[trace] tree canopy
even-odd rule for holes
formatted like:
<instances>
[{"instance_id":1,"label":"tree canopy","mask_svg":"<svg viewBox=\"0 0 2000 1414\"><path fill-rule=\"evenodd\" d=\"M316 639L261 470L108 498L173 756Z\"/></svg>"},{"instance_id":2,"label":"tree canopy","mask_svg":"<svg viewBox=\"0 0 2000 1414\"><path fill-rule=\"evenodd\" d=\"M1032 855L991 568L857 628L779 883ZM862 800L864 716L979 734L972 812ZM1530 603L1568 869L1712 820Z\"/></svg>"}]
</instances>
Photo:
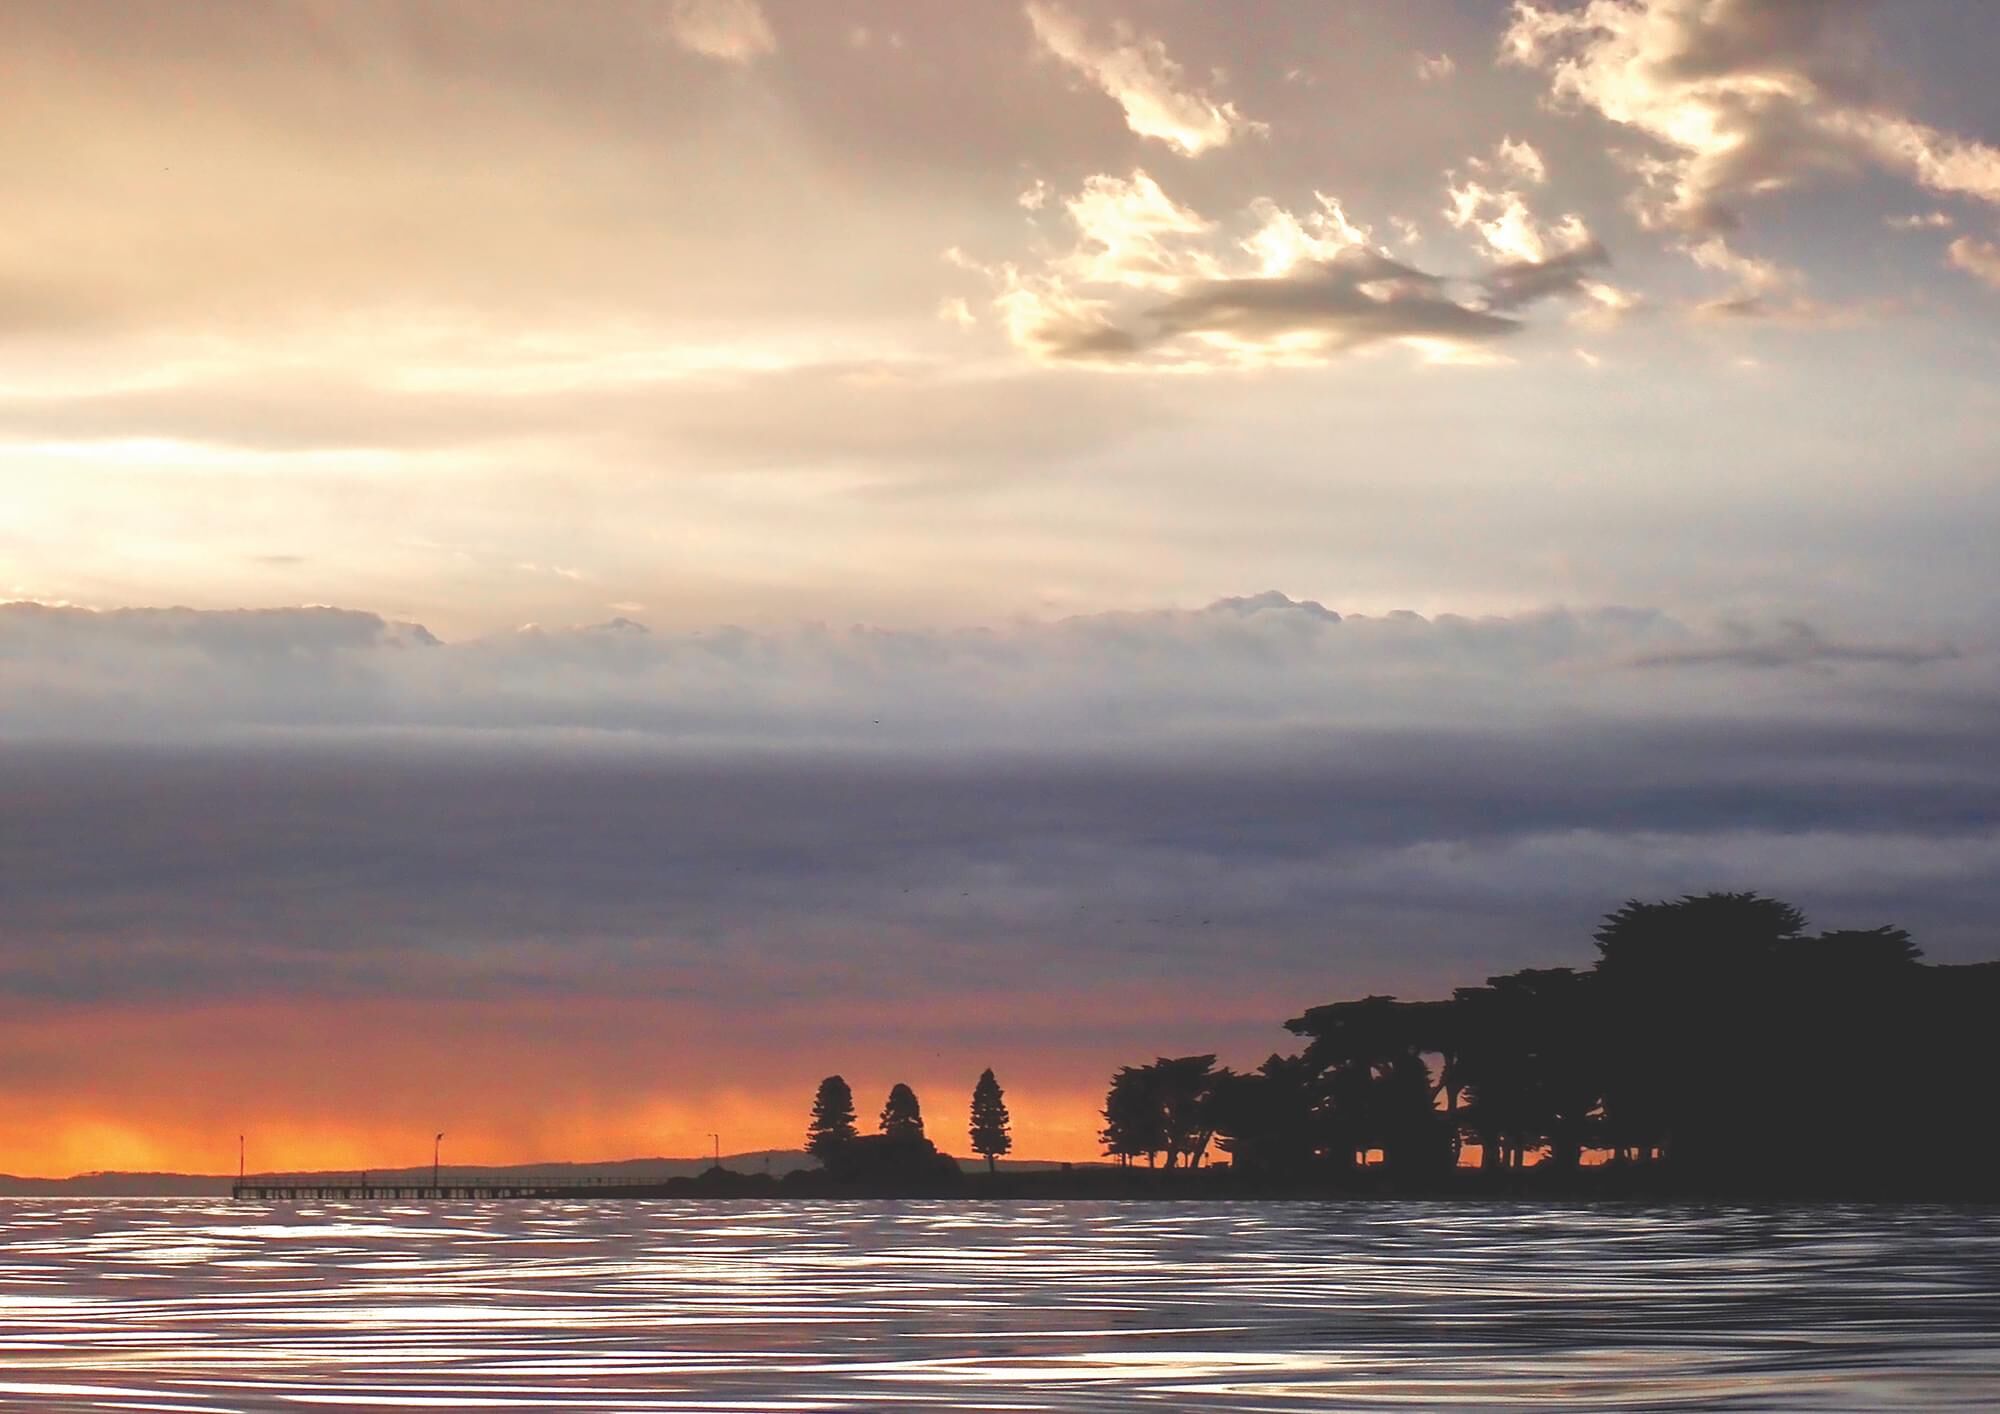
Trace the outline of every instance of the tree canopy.
<instances>
[{"instance_id":1,"label":"tree canopy","mask_svg":"<svg viewBox=\"0 0 2000 1414\"><path fill-rule=\"evenodd\" d=\"M880 1116L880 1132L892 1139L921 1139L925 1134L918 1097L908 1085L898 1082L890 1091Z\"/></svg>"},{"instance_id":2,"label":"tree canopy","mask_svg":"<svg viewBox=\"0 0 2000 1414\"><path fill-rule=\"evenodd\" d=\"M806 1140L805 1149L824 1164L831 1160L839 1150L857 1138L855 1124L856 1116L851 1089L842 1076L832 1074L821 1082L814 1100Z\"/></svg>"},{"instance_id":3,"label":"tree canopy","mask_svg":"<svg viewBox=\"0 0 2000 1414\"><path fill-rule=\"evenodd\" d=\"M1100 1133L1107 1152L1125 1161L1143 1154L1152 1165L1164 1154L1166 1168L1199 1165L1214 1134L1212 1118L1215 1088L1222 1075L1215 1068L1214 1054L1159 1059L1147 1066L1122 1068L1114 1077L1103 1113L1106 1128Z\"/></svg>"}]
</instances>

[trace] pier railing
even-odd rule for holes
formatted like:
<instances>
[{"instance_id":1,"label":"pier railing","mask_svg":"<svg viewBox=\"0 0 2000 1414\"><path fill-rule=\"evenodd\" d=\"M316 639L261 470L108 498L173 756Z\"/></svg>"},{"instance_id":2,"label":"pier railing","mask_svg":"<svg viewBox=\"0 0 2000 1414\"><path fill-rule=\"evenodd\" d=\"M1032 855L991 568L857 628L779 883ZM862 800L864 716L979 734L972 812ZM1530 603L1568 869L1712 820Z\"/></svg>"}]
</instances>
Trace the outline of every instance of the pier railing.
<instances>
[{"instance_id":1,"label":"pier railing","mask_svg":"<svg viewBox=\"0 0 2000 1414\"><path fill-rule=\"evenodd\" d=\"M663 1188L665 1176L577 1175L442 1175L434 1182L427 1178L321 1175L248 1175L232 1184L231 1197L241 1200L264 1201L326 1200L341 1201L447 1200L518 1198L633 1196Z\"/></svg>"}]
</instances>

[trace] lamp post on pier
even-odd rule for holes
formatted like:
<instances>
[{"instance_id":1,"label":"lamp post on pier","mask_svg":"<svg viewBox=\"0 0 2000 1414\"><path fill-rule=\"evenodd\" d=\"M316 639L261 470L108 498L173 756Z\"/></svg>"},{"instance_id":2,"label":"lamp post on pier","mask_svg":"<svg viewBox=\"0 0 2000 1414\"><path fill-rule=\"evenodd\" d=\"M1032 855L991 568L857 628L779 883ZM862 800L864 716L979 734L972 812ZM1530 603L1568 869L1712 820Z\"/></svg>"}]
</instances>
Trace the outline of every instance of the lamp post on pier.
<instances>
[{"instance_id":1,"label":"lamp post on pier","mask_svg":"<svg viewBox=\"0 0 2000 1414\"><path fill-rule=\"evenodd\" d=\"M441 1143L444 1134L439 1132L434 1139L433 1188L435 1197L442 1197L439 1182Z\"/></svg>"},{"instance_id":2,"label":"lamp post on pier","mask_svg":"<svg viewBox=\"0 0 2000 1414\"><path fill-rule=\"evenodd\" d=\"M711 1133L707 1136L713 1141L714 1168L720 1169L720 1156L719 1133Z\"/></svg>"}]
</instances>

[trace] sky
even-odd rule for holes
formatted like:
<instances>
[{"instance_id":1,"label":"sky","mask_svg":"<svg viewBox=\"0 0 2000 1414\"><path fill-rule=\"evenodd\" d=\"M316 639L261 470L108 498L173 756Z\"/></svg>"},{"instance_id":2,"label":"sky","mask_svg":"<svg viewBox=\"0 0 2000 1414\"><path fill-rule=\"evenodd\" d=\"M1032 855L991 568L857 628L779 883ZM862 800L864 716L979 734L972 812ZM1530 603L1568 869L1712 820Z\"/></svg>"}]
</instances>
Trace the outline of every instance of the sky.
<instances>
[{"instance_id":1,"label":"sky","mask_svg":"<svg viewBox=\"0 0 2000 1414\"><path fill-rule=\"evenodd\" d=\"M0 161L10 200L0 236L0 1170L229 1169L241 1132L261 1168L420 1163L436 1130L463 1164L796 1146L819 1077L844 1073L868 1119L895 1080L915 1084L939 1142L963 1152L966 1098L986 1065L1007 1087L1022 1156L1091 1158L1105 1076L1117 1065L1199 1050L1254 1067L1307 1006L1370 993L1428 997L1520 965L1588 965L1593 922L1627 898L1752 887L1796 901L1822 927L1903 924L1934 962L1994 957L2000 890L2000 379L2000 9L1952 0L1232 0L657 0L146 4L0 4Z\"/></svg>"}]
</instances>

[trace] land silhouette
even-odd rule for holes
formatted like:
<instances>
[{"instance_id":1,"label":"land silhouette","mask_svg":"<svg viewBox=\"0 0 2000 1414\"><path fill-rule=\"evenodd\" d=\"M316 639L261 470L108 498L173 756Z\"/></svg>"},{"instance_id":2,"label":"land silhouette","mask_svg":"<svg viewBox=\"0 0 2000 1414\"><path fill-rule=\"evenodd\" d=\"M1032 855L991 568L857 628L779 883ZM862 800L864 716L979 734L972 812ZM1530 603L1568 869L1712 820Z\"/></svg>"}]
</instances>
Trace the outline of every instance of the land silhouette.
<instances>
[{"instance_id":1,"label":"land silhouette","mask_svg":"<svg viewBox=\"0 0 2000 1414\"><path fill-rule=\"evenodd\" d=\"M2000 1092L2000 963L1927 966L1907 932L1891 926L1810 934L1797 907L1753 892L1714 892L1655 902L1629 901L1601 921L1592 968L1522 968L1423 1002L1373 995L1310 1006L1284 1024L1304 1045L1239 1074L1205 1054L1161 1058L1115 1071L1104 1103L1101 1142L1116 1171L966 1176L923 1139L916 1097L898 1085L882 1112L880 1135L856 1138L839 1076L822 1084L808 1145L823 1166L785 1179L791 1189L949 1186L992 1193L1214 1195L1327 1191L1717 1193L1992 1198L1999 1195L1995 1131ZM974 1093L970 1139L988 1159L1010 1147L1001 1092L989 1069Z\"/></svg>"}]
</instances>

